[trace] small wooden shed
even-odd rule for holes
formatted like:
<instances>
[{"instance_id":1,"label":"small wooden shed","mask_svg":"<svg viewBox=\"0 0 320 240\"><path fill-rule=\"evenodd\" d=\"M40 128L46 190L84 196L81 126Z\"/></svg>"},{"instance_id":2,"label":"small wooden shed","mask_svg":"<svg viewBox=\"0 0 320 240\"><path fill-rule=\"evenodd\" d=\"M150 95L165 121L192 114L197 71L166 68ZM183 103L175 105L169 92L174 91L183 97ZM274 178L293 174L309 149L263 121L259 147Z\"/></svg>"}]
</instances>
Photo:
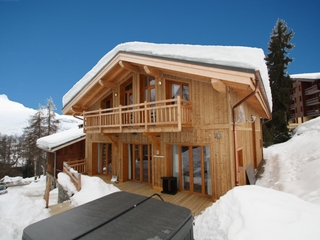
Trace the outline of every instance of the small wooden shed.
<instances>
[{"instance_id":1,"label":"small wooden shed","mask_svg":"<svg viewBox=\"0 0 320 240\"><path fill-rule=\"evenodd\" d=\"M85 134L82 128L76 128L67 130L60 132L44 137L37 139L37 146L42 149L46 151L47 155L47 165L46 170L47 174L51 176L53 180L51 184L55 186L55 181L57 178L58 173L63 171L63 161L71 161L83 159L85 158Z\"/></svg>"}]
</instances>

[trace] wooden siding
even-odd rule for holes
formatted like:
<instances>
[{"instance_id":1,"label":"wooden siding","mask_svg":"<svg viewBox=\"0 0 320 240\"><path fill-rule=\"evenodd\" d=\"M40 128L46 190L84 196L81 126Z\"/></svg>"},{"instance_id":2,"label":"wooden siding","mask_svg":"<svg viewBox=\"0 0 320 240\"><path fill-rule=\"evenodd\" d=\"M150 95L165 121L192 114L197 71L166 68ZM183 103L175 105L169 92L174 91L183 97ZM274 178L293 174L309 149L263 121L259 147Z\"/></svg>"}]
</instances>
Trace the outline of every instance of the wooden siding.
<instances>
[{"instance_id":1,"label":"wooden siding","mask_svg":"<svg viewBox=\"0 0 320 240\"><path fill-rule=\"evenodd\" d=\"M75 160L84 159L85 157L85 148L86 144L84 139L80 141L72 144L58 150L54 153L52 152L48 152L47 155L47 169L48 173L54 176L54 161L56 158L56 174L63 171L63 162L66 161L71 161Z\"/></svg>"},{"instance_id":2,"label":"wooden siding","mask_svg":"<svg viewBox=\"0 0 320 240\"><path fill-rule=\"evenodd\" d=\"M210 83L205 82L174 75L168 75L165 77L160 77L156 78L156 82L161 81L161 86L156 83L156 100L160 101L166 98L166 80L181 82L189 84L189 101L192 102L192 123L191 127L183 129L179 132L167 131L158 131L154 136L159 142L160 149L158 155L154 153L158 150L153 146L153 178L152 187L157 190L162 190L162 184L161 177L172 175L172 161L169 150L172 145L210 146L212 194L212 200L214 201L235 186L236 178L235 174L234 141L232 123L232 107L241 100L238 94L231 89L227 88L226 92L221 93L215 90ZM239 171L240 185L246 184L245 177L245 170L251 163L253 164L256 156L257 166L262 158L261 133L260 116L246 101L242 105L249 122L252 116L256 116L256 120L254 123L254 134L252 124L253 123L247 122L236 124L237 140L237 147L243 149L243 166ZM119 178L120 182L125 181L127 172L123 167L123 161L126 156L123 144L152 144L149 137L140 132L134 134L128 133L120 133L113 135L117 145L117 151L113 148L112 161L113 171L114 173L119 160L121 164ZM88 132L86 139L86 158L89 160L87 164L88 172L91 176L95 174L97 154L95 149L98 143L112 143L108 137L100 134L102 133L92 133ZM133 87L133 92L139 92L139 78L137 73L132 75ZM134 94L134 103L140 103L140 94ZM90 110L96 110L100 108L100 103L96 103L90 107ZM119 105L119 97L113 97L114 107ZM235 116L238 117L238 107L235 111ZM116 89L115 92L120 93L120 89ZM101 99L105 98L107 93ZM221 136L219 139L217 133Z\"/></svg>"}]
</instances>

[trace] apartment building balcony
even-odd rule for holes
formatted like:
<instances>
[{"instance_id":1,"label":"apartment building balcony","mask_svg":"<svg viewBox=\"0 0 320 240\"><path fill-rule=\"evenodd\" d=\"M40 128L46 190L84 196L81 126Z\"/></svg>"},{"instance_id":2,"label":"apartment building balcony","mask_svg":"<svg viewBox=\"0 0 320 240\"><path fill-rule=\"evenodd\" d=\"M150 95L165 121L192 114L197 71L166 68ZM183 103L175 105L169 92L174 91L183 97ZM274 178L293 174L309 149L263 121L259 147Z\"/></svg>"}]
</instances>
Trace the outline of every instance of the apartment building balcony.
<instances>
[{"instance_id":1,"label":"apartment building balcony","mask_svg":"<svg viewBox=\"0 0 320 240\"><path fill-rule=\"evenodd\" d=\"M147 102L125 106L120 106L113 108L94 110L96 111L86 111L83 113L84 121L84 131L87 133L133 133L144 132L148 133L155 132L181 132L184 127L192 127L192 111L191 102L182 99L178 96L178 98L159 101Z\"/></svg>"},{"instance_id":2,"label":"apartment building balcony","mask_svg":"<svg viewBox=\"0 0 320 240\"><path fill-rule=\"evenodd\" d=\"M311 106L320 104L320 98L319 97L316 97L306 100L306 106Z\"/></svg>"},{"instance_id":3,"label":"apartment building balcony","mask_svg":"<svg viewBox=\"0 0 320 240\"><path fill-rule=\"evenodd\" d=\"M320 116L320 110L316 109L312 109L314 110L310 110L306 111L306 116L313 117L315 117Z\"/></svg>"},{"instance_id":4,"label":"apartment building balcony","mask_svg":"<svg viewBox=\"0 0 320 240\"><path fill-rule=\"evenodd\" d=\"M295 110L296 105L295 104L291 104L290 106L290 110Z\"/></svg>"},{"instance_id":5,"label":"apartment building balcony","mask_svg":"<svg viewBox=\"0 0 320 240\"><path fill-rule=\"evenodd\" d=\"M311 95L316 93L320 93L320 83L319 83L317 84L316 84L310 87L305 89L305 95Z\"/></svg>"}]
</instances>

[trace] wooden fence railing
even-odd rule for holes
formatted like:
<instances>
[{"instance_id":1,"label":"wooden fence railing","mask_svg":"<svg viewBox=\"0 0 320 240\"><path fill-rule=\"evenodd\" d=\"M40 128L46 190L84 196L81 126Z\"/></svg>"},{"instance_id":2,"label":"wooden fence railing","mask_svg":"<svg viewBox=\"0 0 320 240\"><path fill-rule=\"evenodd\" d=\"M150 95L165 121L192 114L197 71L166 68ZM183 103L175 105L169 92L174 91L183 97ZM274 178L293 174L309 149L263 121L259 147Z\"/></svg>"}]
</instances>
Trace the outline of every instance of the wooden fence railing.
<instances>
[{"instance_id":1,"label":"wooden fence railing","mask_svg":"<svg viewBox=\"0 0 320 240\"><path fill-rule=\"evenodd\" d=\"M85 159L81 159L83 160L79 160L73 161L63 162L63 172L67 174L70 178L73 183L76 187L76 188L79 192L81 189L81 173L85 173L86 172L85 165Z\"/></svg>"},{"instance_id":2,"label":"wooden fence railing","mask_svg":"<svg viewBox=\"0 0 320 240\"><path fill-rule=\"evenodd\" d=\"M121 106L113 108L94 110L96 111L87 111L83 113L84 121L84 130L87 131L100 132L103 130L110 132L147 132L150 127L162 127L171 126L175 127L176 131L181 131L181 126L190 126L192 123L192 111L191 102L183 99L178 96L177 98L151 102L147 102L125 106Z\"/></svg>"}]
</instances>

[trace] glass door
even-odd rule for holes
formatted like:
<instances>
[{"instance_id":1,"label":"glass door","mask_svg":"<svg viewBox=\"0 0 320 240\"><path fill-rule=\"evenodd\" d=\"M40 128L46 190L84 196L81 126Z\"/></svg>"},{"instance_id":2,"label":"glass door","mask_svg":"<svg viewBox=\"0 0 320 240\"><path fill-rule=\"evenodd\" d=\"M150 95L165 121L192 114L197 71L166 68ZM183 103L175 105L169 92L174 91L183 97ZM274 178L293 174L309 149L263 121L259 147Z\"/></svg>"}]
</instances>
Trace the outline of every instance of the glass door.
<instances>
[{"instance_id":1,"label":"glass door","mask_svg":"<svg viewBox=\"0 0 320 240\"><path fill-rule=\"evenodd\" d=\"M112 144L106 143L99 143L97 144L98 160L98 166L97 173L107 175L112 175Z\"/></svg>"},{"instance_id":2,"label":"glass door","mask_svg":"<svg viewBox=\"0 0 320 240\"><path fill-rule=\"evenodd\" d=\"M128 144L128 169L128 179L130 180L152 184L152 150L151 145L135 144Z\"/></svg>"},{"instance_id":3,"label":"glass door","mask_svg":"<svg viewBox=\"0 0 320 240\"><path fill-rule=\"evenodd\" d=\"M211 175L210 170L210 146L172 146L172 166L173 176L177 177L177 183L179 191L186 191L192 193L197 193L203 195L212 195Z\"/></svg>"}]
</instances>

